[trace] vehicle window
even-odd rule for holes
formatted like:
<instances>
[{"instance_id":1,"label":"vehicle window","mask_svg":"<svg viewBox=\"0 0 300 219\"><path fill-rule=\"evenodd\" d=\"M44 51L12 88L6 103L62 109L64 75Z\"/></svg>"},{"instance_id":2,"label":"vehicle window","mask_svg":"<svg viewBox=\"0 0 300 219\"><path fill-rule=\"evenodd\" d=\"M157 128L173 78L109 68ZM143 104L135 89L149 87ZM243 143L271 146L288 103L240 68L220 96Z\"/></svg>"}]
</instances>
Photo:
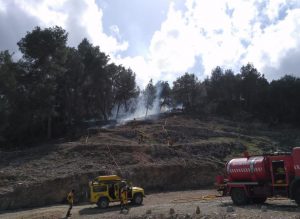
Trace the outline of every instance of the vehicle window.
<instances>
[{"instance_id":1,"label":"vehicle window","mask_svg":"<svg viewBox=\"0 0 300 219\"><path fill-rule=\"evenodd\" d=\"M93 188L93 191L96 192L103 192L107 191L107 186L103 185L105 186L97 186Z\"/></svg>"}]
</instances>

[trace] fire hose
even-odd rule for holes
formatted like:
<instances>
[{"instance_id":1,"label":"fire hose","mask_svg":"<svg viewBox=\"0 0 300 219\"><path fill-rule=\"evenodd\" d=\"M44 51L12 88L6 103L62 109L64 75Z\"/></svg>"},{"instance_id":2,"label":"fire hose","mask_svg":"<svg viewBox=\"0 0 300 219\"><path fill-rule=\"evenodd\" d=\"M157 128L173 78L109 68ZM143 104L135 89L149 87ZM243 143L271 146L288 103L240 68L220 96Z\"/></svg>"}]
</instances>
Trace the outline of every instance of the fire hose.
<instances>
[{"instance_id":1,"label":"fire hose","mask_svg":"<svg viewBox=\"0 0 300 219\"><path fill-rule=\"evenodd\" d=\"M211 194L210 195L206 195L198 197L182 198L175 199L171 202L174 203L184 203L188 202L201 201L212 201L218 198L223 197L224 196Z\"/></svg>"},{"instance_id":2,"label":"fire hose","mask_svg":"<svg viewBox=\"0 0 300 219\"><path fill-rule=\"evenodd\" d=\"M221 195L209 194L210 195L206 195L198 197L182 198L175 199L170 202L173 203L185 203L190 202L201 201L206 202L213 201L219 198L223 197L225 197ZM288 200L288 198L284 197L272 197L270 198L267 199L271 201L280 200Z\"/></svg>"}]
</instances>

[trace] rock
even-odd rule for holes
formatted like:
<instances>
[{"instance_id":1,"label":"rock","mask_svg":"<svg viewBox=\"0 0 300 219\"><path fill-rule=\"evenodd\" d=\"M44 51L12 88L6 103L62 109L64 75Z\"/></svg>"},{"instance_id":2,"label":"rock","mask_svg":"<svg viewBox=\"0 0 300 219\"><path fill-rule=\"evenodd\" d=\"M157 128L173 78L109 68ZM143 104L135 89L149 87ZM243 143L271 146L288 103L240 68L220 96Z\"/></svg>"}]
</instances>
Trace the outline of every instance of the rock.
<instances>
[{"instance_id":1,"label":"rock","mask_svg":"<svg viewBox=\"0 0 300 219\"><path fill-rule=\"evenodd\" d=\"M263 205L261 208L262 212L266 212L267 211L267 207Z\"/></svg>"},{"instance_id":2,"label":"rock","mask_svg":"<svg viewBox=\"0 0 300 219\"><path fill-rule=\"evenodd\" d=\"M93 165L89 164L85 165L81 168L88 170L88 169L92 169L93 167Z\"/></svg>"},{"instance_id":3,"label":"rock","mask_svg":"<svg viewBox=\"0 0 300 219\"><path fill-rule=\"evenodd\" d=\"M192 218L190 214L186 214L184 218L187 219L191 219Z\"/></svg>"},{"instance_id":4,"label":"rock","mask_svg":"<svg viewBox=\"0 0 300 219\"><path fill-rule=\"evenodd\" d=\"M203 215L205 216L201 217L201 219L211 219L211 216L207 215Z\"/></svg>"},{"instance_id":5,"label":"rock","mask_svg":"<svg viewBox=\"0 0 300 219\"><path fill-rule=\"evenodd\" d=\"M201 213L200 208L198 205L196 209L196 214L199 215Z\"/></svg>"},{"instance_id":6,"label":"rock","mask_svg":"<svg viewBox=\"0 0 300 219\"><path fill-rule=\"evenodd\" d=\"M165 215L164 214L160 214L158 217L158 219L165 219Z\"/></svg>"},{"instance_id":7,"label":"rock","mask_svg":"<svg viewBox=\"0 0 300 219\"><path fill-rule=\"evenodd\" d=\"M234 212L234 208L232 206L228 206L226 210L228 212Z\"/></svg>"},{"instance_id":8,"label":"rock","mask_svg":"<svg viewBox=\"0 0 300 219\"><path fill-rule=\"evenodd\" d=\"M151 214L152 213L151 209L148 209L146 212L146 214Z\"/></svg>"},{"instance_id":9,"label":"rock","mask_svg":"<svg viewBox=\"0 0 300 219\"><path fill-rule=\"evenodd\" d=\"M174 215L175 214L175 210L172 208L170 208L169 213L170 215Z\"/></svg>"}]
</instances>

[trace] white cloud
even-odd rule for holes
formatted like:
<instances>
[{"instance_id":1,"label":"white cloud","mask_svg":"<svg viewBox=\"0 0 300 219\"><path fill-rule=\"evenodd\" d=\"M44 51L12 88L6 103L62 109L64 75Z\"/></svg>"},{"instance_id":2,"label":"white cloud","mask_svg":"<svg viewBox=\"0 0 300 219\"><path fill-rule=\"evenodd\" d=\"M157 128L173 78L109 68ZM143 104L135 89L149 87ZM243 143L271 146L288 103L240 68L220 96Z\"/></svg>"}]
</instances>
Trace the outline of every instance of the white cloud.
<instances>
[{"instance_id":1,"label":"white cloud","mask_svg":"<svg viewBox=\"0 0 300 219\"><path fill-rule=\"evenodd\" d=\"M273 21L278 18L279 14L279 10L287 4L287 1L285 0L270 0L272 1L268 1L268 3L266 7L265 12L268 17L271 21Z\"/></svg>"},{"instance_id":2,"label":"white cloud","mask_svg":"<svg viewBox=\"0 0 300 219\"><path fill-rule=\"evenodd\" d=\"M152 79L155 81L157 81L163 78L161 74L161 71L150 61L146 59L142 56L137 56L133 57L127 57L123 58L119 57L112 57L112 61L116 63L117 64L121 64L127 68L131 68L136 74L136 77L137 83L142 89L146 86L150 79Z\"/></svg>"},{"instance_id":3,"label":"white cloud","mask_svg":"<svg viewBox=\"0 0 300 219\"><path fill-rule=\"evenodd\" d=\"M241 66L251 61L259 70L269 67L278 68L281 61L291 49L296 48L300 45L300 9L294 8L300 4L296 1L272 0L265 1L257 0L246 1L230 0L219 1L217 0L208 1L202 0L187 0L186 5L187 10L185 12L175 9L171 4L167 18L162 24L160 30L156 31L153 36L149 50L150 52L150 59L156 67L167 74L185 71L194 66L196 58L200 56L204 67L205 74L209 75L214 67L219 65L225 68L232 68L237 72ZM271 23L267 23L264 17L267 17Z\"/></svg>"},{"instance_id":4,"label":"white cloud","mask_svg":"<svg viewBox=\"0 0 300 219\"><path fill-rule=\"evenodd\" d=\"M250 18L246 18L242 21L239 21L235 27L231 18L226 12L226 2L220 3L220 1L188 1L186 6L188 10L184 14L176 10L171 6L169 10L167 19L162 25L160 30L155 33L152 39L150 49L150 54L161 70L168 72L183 72L194 66L197 56L201 56L203 65L204 65L206 74L210 74L211 69L218 65L230 65L238 61L239 57L243 54L244 48L240 41L240 37L246 38L247 34L240 36L235 35L240 26L250 22ZM176 33L176 37L171 33Z\"/></svg>"},{"instance_id":5,"label":"white cloud","mask_svg":"<svg viewBox=\"0 0 300 219\"><path fill-rule=\"evenodd\" d=\"M248 50L246 58L250 61L255 63L261 70L266 66L270 66L274 68L279 67L280 61L282 58L286 56L288 51L293 48L298 48L300 41L299 37L300 35L300 9L296 9L292 11L289 11L285 19L280 21L265 28L265 30L256 34L252 39L252 43Z\"/></svg>"},{"instance_id":6,"label":"white cloud","mask_svg":"<svg viewBox=\"0 0 300 219\"><path fill-rule=\"evenodd\" d=\"M94 45L100 45L102 51L112 55L118 52L126 50L129 44L125 41L121 41L112 36L105 34L102 25L103 10L96 4L95 0L80 0L82 1L65 0L12 0L16 6L30 16L35 18L38 22L36 25L43 27L48 27L56 25L60 26L67 30L71 39L71 46L77 46L80 41L85 37L89 39ZM5 10L5 0L0 0L0 12ZM9 9L14 11L14 8Z\"/></svg>"},{"instance_id":7,"label":"white cloud","mask_svg":"<svg viewBox=\"0 0 300 219\"><path fill-rule=\"evenodd\" d=\"M6 11L7 11L5 2L0 1L0 12L2 13L6 13Z\"/></svg>"},{"instance_id":8,"label":"white cloud","mask_svg":"<svg viewBox=\"0 0 300 219\"><path fill-rule=\"evenodd\" d=\"M99 45L101 50L110 55L112 61L130 68L136 73L139 85L143 87L151 78L155 80L166 80L173 81L180 75L199 64L205 71L195 73L209 75L212 69L218 65L224 68L232 68L236 73L242 65L251 62L261 71L266 69L276 71L278 76L290 64L289 59L297 60L300 49L300 0L294 0L209 0L186 0L184 9L177 8L170 0L170 6L165 19L158 30L154 32L147 49L142 49L143 53L133 57L121 55L120 52L126 51L130 46L128 42L122 39L122 33L116 24L109 27L110 33L104 33L103 26L103 10L97 5L96 0L84 0L80 1L68 0L14 0L8 1L0 0L0 15L19 7L12 15L17 16L20 10L33 18L38 21L37 25L44 27L59 25L66 29L69 33L69 44L76 47L83 37L87 37L94 45ZM3 31L2 35L9 39L8 34L7 37ZM291 69L296 70L294 64Z\"/></svg>"},{"instance_id":9,"label":"white cloud","mask_svg":"<svg viewBox=\"0 0 300 219\"><path fill-rule=\"evenodd\" d=\"M99 45L101 46L101 50L102 50L107 53L113 55L118 52L126 50L128 47L128 43L126 42L118 42L117 39L111 36L107 36L103 31L102 22L102 18L103 14L102 9L98 7L95 1L86 0L87 7L82 17L82 21L81 25L85 27L89 36L94 44Z\"/></svg>"},{"instance_id":10,"label":"white cloud","mask_svg":"<svg viewBox=\"0 0 300 219\"><path fill-rule=\"evenodd\" d=\"M153 63L158 68L163 72L173 72L184 71L188 68L193 66L196 58L192 55L197 51L192 52L190 51L197 48L196 42L193 39L193 37L196 33L185 24L185 19L180 11L175 11L172 7L169 12L167 20L161 25L161 30L154 33L149 50L150 50L150 56ZM185 40L189 37L189 41Z\"/></svg>"},{"instance_id":11,"label":"white cloud","mask_svg":"<svg viewBox=\"0 0 300 219\"><path fill-rule=\"evenodd\" d=\"M122 59L118 59L118 63L123 63L126 67L131 66L136 73L139 84L144 85L152 78L155 80L167 80L172 81L195 65L197 57L201 57L205 75L210 75L212 69L218 65L224 68L231 68L237 73L241 66L251 62L261 71L265 69L278 69L282 70L281 60L285 59L291 49L296 48L300 45L300 26L299 21L300 9L292 9L286 10L287 16L279 20L280 11L287 2L270 0L264 2L260 0L245 1L231 0L223 1L187 0L186 5L187 10L185 12L177 9L171 4L165 21L161 24L161 28L154 33L149 48L149 52L147 56L129 57ZM264 21L262 16L267 16L272 23L268 25ZM274 74L270 74L269 77L274 77ZM299 54L297 51L292 54ZM290 1L290 5L295 5Z\"/></svg>"},{"instance_id":12,"label":"white cloud","mask_svg":"<svg viewBox=\"0 0 300 219\"><path fill-rule=\"evenodd\" d=\"M120 31L117 25L114 25L110 26L110 29L111 33L112 33L118 36L119 38L120 36Z\"/></svg>"},{"instance_id":13,"label":"white cloud","mask_svg":"<svg viewBox=\"0 0 300 219\"><path fill-rule=\"evenodd\" d=\"M296 58L295 55L299 61L300 59L299 53L292 52L300 49L300 38L299 40L300 32L300 9L295 9L297 10L289 11L285 19L277 23L266 28L264 33L260 35L253 39L253 45L249 49L249 53L248 57L253 60L262 70L267 69L273 69L272 72L266 72L271 76L277 78L282 75L287 73L296 75L300 76L300 70L295 71L297 69L290 66L286 66L285 70L281 65L283 60L291 59L292 60ZM295 72L290 72L289 69L293 69ZM294 65L298 65L296 62Z\"/></svg>"},{"instance_id":14,"label":"white cloud","mask_svg":"<svg viewBox=\"0 0 300 219\"><path fill-rule=\"evenodd\" d=\"M64 4L67 0L53 0L33 1L20 0L14 2L19 5L19 7L29 14L30 15L37 18L40 22L39 26L40 25L47 26L51 26L55 25L62 26L66 23L67 16L68 15L63 13L63 12L59 10Z\"/></svg>"}]
</instances>

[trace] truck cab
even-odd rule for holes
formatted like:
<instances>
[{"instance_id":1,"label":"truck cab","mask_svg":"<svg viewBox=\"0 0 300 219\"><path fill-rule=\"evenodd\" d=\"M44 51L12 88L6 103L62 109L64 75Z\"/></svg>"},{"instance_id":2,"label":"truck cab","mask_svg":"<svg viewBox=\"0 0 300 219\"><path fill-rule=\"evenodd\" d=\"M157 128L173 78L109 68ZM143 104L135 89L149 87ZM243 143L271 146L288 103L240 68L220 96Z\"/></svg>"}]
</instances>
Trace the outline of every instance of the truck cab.
<instances>
[{"instance_id":1,"label":"truck cab","mask_svg":"<svg viewBox=\"0 0 300 219\"><path fill-rule=\"evenodd\" d=\"M100 208L106 208L108 207L110 202L119 202L120 200L120 192L121 186L125 184L127 186L128 196L128 200L132 202L131 203L139 205L141 205L143 201L143 197L145 197L144 190L143 188L138 187L134 187L128 182L120 177L116 175L110 175L106 176L99 176L97 177L93 180L89 182L90 194L90 203L95 204Z\"/></svg>"}]
</instances>

